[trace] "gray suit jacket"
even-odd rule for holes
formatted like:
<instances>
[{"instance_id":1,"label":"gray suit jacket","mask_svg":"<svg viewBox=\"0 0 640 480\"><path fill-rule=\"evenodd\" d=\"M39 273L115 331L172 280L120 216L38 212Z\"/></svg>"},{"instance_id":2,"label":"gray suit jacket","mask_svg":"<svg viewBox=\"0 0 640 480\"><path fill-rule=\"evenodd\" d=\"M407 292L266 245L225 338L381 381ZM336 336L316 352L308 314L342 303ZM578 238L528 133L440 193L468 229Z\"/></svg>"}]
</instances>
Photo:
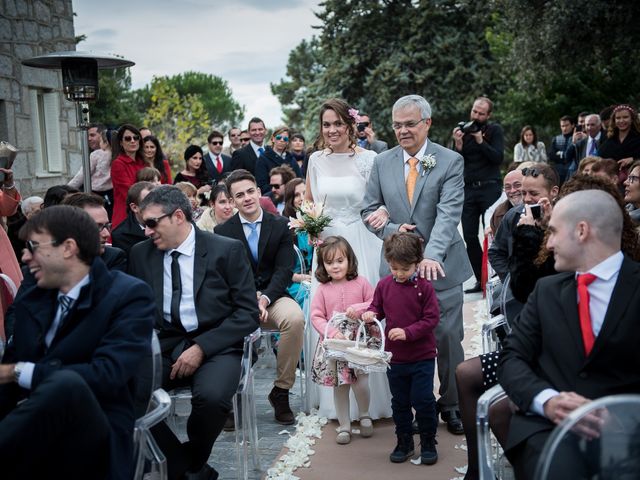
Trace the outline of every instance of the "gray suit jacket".
<instances>
[{"instance_id":1,"label":"gray suit jacket","mask_svg":"<svg viewBox=\"0 0 640 480\"><path fill-rule=\"evenodd\" d=\"M364 147L365 149L374 151L377 153L381 153L384 151L388 150L388 145L386 142L379 140L374 140L373 144L371 144L367 141Z\"/></svg>"},{"instance_id":2,"label":"gray suit jacket","mask_svg":"<svg viewBox=\"0 0 640 480\"><path fill-rule=\"evenodd\" d=\"M473 274L463 241L458 231L464 199L463 158L457 153L429 141L426 153L435 155L436 163L434 168L420 175L414 192L415 202L410 206L406 192L403 156L401 147L397 146L376 156L368 182L364 203L365 207L361 213L363 219L384 204L391 217L384 227L376 231L366 223L366 227L382 239L396 231L402 223L415 224L418 232L425 241L425 258L436 260L443 266L446 276L433 282L435 290L444 290L461 284ZM388 265L382 258L380 275L387 275L389 271Z\"/></svg>"}]
</instances>

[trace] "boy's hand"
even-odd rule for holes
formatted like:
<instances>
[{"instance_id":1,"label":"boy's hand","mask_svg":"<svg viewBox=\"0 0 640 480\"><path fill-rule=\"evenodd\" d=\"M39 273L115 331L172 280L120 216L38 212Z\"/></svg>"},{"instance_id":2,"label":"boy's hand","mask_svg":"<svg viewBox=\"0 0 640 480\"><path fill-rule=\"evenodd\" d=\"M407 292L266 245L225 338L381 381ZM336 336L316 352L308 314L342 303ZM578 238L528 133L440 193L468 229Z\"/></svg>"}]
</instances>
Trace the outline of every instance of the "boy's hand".
<instances>
[{"instance_id":1,"label":"boy's hand","mask_svg":"<svg viewBox=\"0 0 640 480\"><path fill-rule=\"evenodd\" d=\"M360 317L358 315L356 311L353 307L351 307L351 306L347 308L345 313L347 317L353 320L359 320Z\"/></svg>"},{"instance_id":2,"label":"boy's hand","mask_svg":"<svg viewBox=\"0 0 640 480\"><path fill-rule=\"evenodd\" d=\"M376 317L375 312L369 311L367 311L362 314L362 320L366 323L372 323L375 318Z\"/></svg>"},{"instance_id":3,"label":"boy's hand","mask_svg":"<svg viewBox=\"0 0 640 480\"><path fill-rule=\"evenodd\" d=\"M406 334L403 328L394 328L389 331L388 337L390 341L405 341L406 339Z\"/></svg>"}]
</instances>

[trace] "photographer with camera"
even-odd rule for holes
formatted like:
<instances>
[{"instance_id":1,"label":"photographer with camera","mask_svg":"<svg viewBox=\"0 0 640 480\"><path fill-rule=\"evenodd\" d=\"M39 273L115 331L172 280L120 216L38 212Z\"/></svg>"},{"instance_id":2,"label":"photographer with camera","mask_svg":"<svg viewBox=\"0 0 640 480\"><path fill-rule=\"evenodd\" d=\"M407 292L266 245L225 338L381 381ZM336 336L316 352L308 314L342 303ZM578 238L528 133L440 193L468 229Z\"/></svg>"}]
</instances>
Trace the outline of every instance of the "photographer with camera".
<instances>
[{"instance_id":1,"label":"photographer with camera","mask_svg":"<svg viewBox=\"0 0 640 480\"><path fill-rule=\"evenodd\" d=\"M367 114L362 113L358 115L356 126L357 130L358 146L367 150L371 150L380 153L389 149L386 142L377 139L374 131L372 125L370 118Z\"/></svg>"},{"instance_id":2,"label":"photographer with camera","mask_svg":"<svg viewBox=\"0 0 640 480\"><path fill-rule=\"evenodd\" d=\"M501 183L500 166L503 161L504 140L502 127L496 123L487 123L492 113L493 103L486 97L477 97L473 104L469 122L460 122L453 131L454 149L464 157L464 176L465 184L464 193L465 197L461 220L463 229L463 234L467 249L467 253L476 278L476 283L472 288L465 290L465 293L481 292L480 282L482 266L482 251L478 237L479 231L479 220L484 213L501 195Z\"/></svg>"}]
</instances>

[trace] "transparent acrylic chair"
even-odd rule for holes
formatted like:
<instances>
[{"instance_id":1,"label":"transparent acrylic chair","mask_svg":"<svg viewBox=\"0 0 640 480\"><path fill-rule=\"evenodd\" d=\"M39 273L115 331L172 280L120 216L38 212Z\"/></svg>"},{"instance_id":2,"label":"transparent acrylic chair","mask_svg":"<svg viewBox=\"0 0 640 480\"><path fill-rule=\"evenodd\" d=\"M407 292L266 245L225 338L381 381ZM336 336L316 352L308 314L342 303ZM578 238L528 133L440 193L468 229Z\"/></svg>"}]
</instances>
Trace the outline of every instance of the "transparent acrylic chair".
<instances>
[{"instance_id":1,"label":"transparent acrylic chair","mask_svg":"<svg viewBox=\"0 0 640 480\"><path fill-rule=\"evenodd\" d=\"M502 387L498 384L489 389L478 399L476 419L478 450L479 472L480 480L493 480L503 478L503 465L506 460L500 446L491 433L489 422L489 414L491 406L496 404L501 401L508 401L508 398Z\"/></svg>"},{"instance_id":2,"label":"transparent acrylic chair","mask_svg":"<svg viewBox=\"0 0 640 480\"><path fill-rule=\"evenodd\" d=\"M536 480L576 480L596 478L600 480L623 480L640 479L640 395L623 394L599 398L582 406L571 413L555 428L549 437L541 454L535 476ZM587 436L592 437L595 432L598 438L586 439Z\"/></svg>"},{"instance_id":3,"label":"transparent acrylic chair","mask_svg":"<svg viewBox=\"0 0 640 480\"><path fill-rule=\"evenodd\" d=\"M254 394L254 346L261 338L262 333L259 327L251 334L244 338L243 354L241 366L241 375L239 384L233 399L233 409L235 425L237 465L237 480L245 480L249 478L249 457L251 456L254 470L261 471L260 459L258 449L258 442L257 419Z\"/></svg>"}]
</instances>

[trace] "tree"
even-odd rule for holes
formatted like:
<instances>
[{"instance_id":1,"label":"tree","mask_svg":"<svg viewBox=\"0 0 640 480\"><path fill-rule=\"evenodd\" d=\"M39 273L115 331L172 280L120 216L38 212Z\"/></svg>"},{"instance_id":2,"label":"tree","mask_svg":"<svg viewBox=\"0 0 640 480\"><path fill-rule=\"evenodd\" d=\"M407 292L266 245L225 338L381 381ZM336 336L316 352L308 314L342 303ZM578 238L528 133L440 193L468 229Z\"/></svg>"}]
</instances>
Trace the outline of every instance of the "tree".
<instances>
[{"instance_id":1,"label":"tree","mask_svg":"<svg viewBox=\"0 0 640 480\"><path fill-rule=\"evenodd\" d=\"M189 94L181 96L166 77L154 77L149 88L150 98L150 107L147 111L144 120L145 125L149 127L159 139L165 152L175 166L181 165L185 147L191 144L201 145L206 143L206 138L210 130L211 121L202 101L199 95Z\"/></svg>"},{"instance_id":2,"label":"tree","mask_svg":"<svg viewBox=\"0 0 640 480\"><path fill-rule=\"evenodd\" d=\"M134 95L131 89L131 74L128 68L99 70L98 76L99 84L99 95L97 100L91 107L90 115L92 122L102 123L111 127L116 127L124 123L129 123L135 125L140 125L143 115L137 108L133 99Z\"/></svg>"}]
</instances>

